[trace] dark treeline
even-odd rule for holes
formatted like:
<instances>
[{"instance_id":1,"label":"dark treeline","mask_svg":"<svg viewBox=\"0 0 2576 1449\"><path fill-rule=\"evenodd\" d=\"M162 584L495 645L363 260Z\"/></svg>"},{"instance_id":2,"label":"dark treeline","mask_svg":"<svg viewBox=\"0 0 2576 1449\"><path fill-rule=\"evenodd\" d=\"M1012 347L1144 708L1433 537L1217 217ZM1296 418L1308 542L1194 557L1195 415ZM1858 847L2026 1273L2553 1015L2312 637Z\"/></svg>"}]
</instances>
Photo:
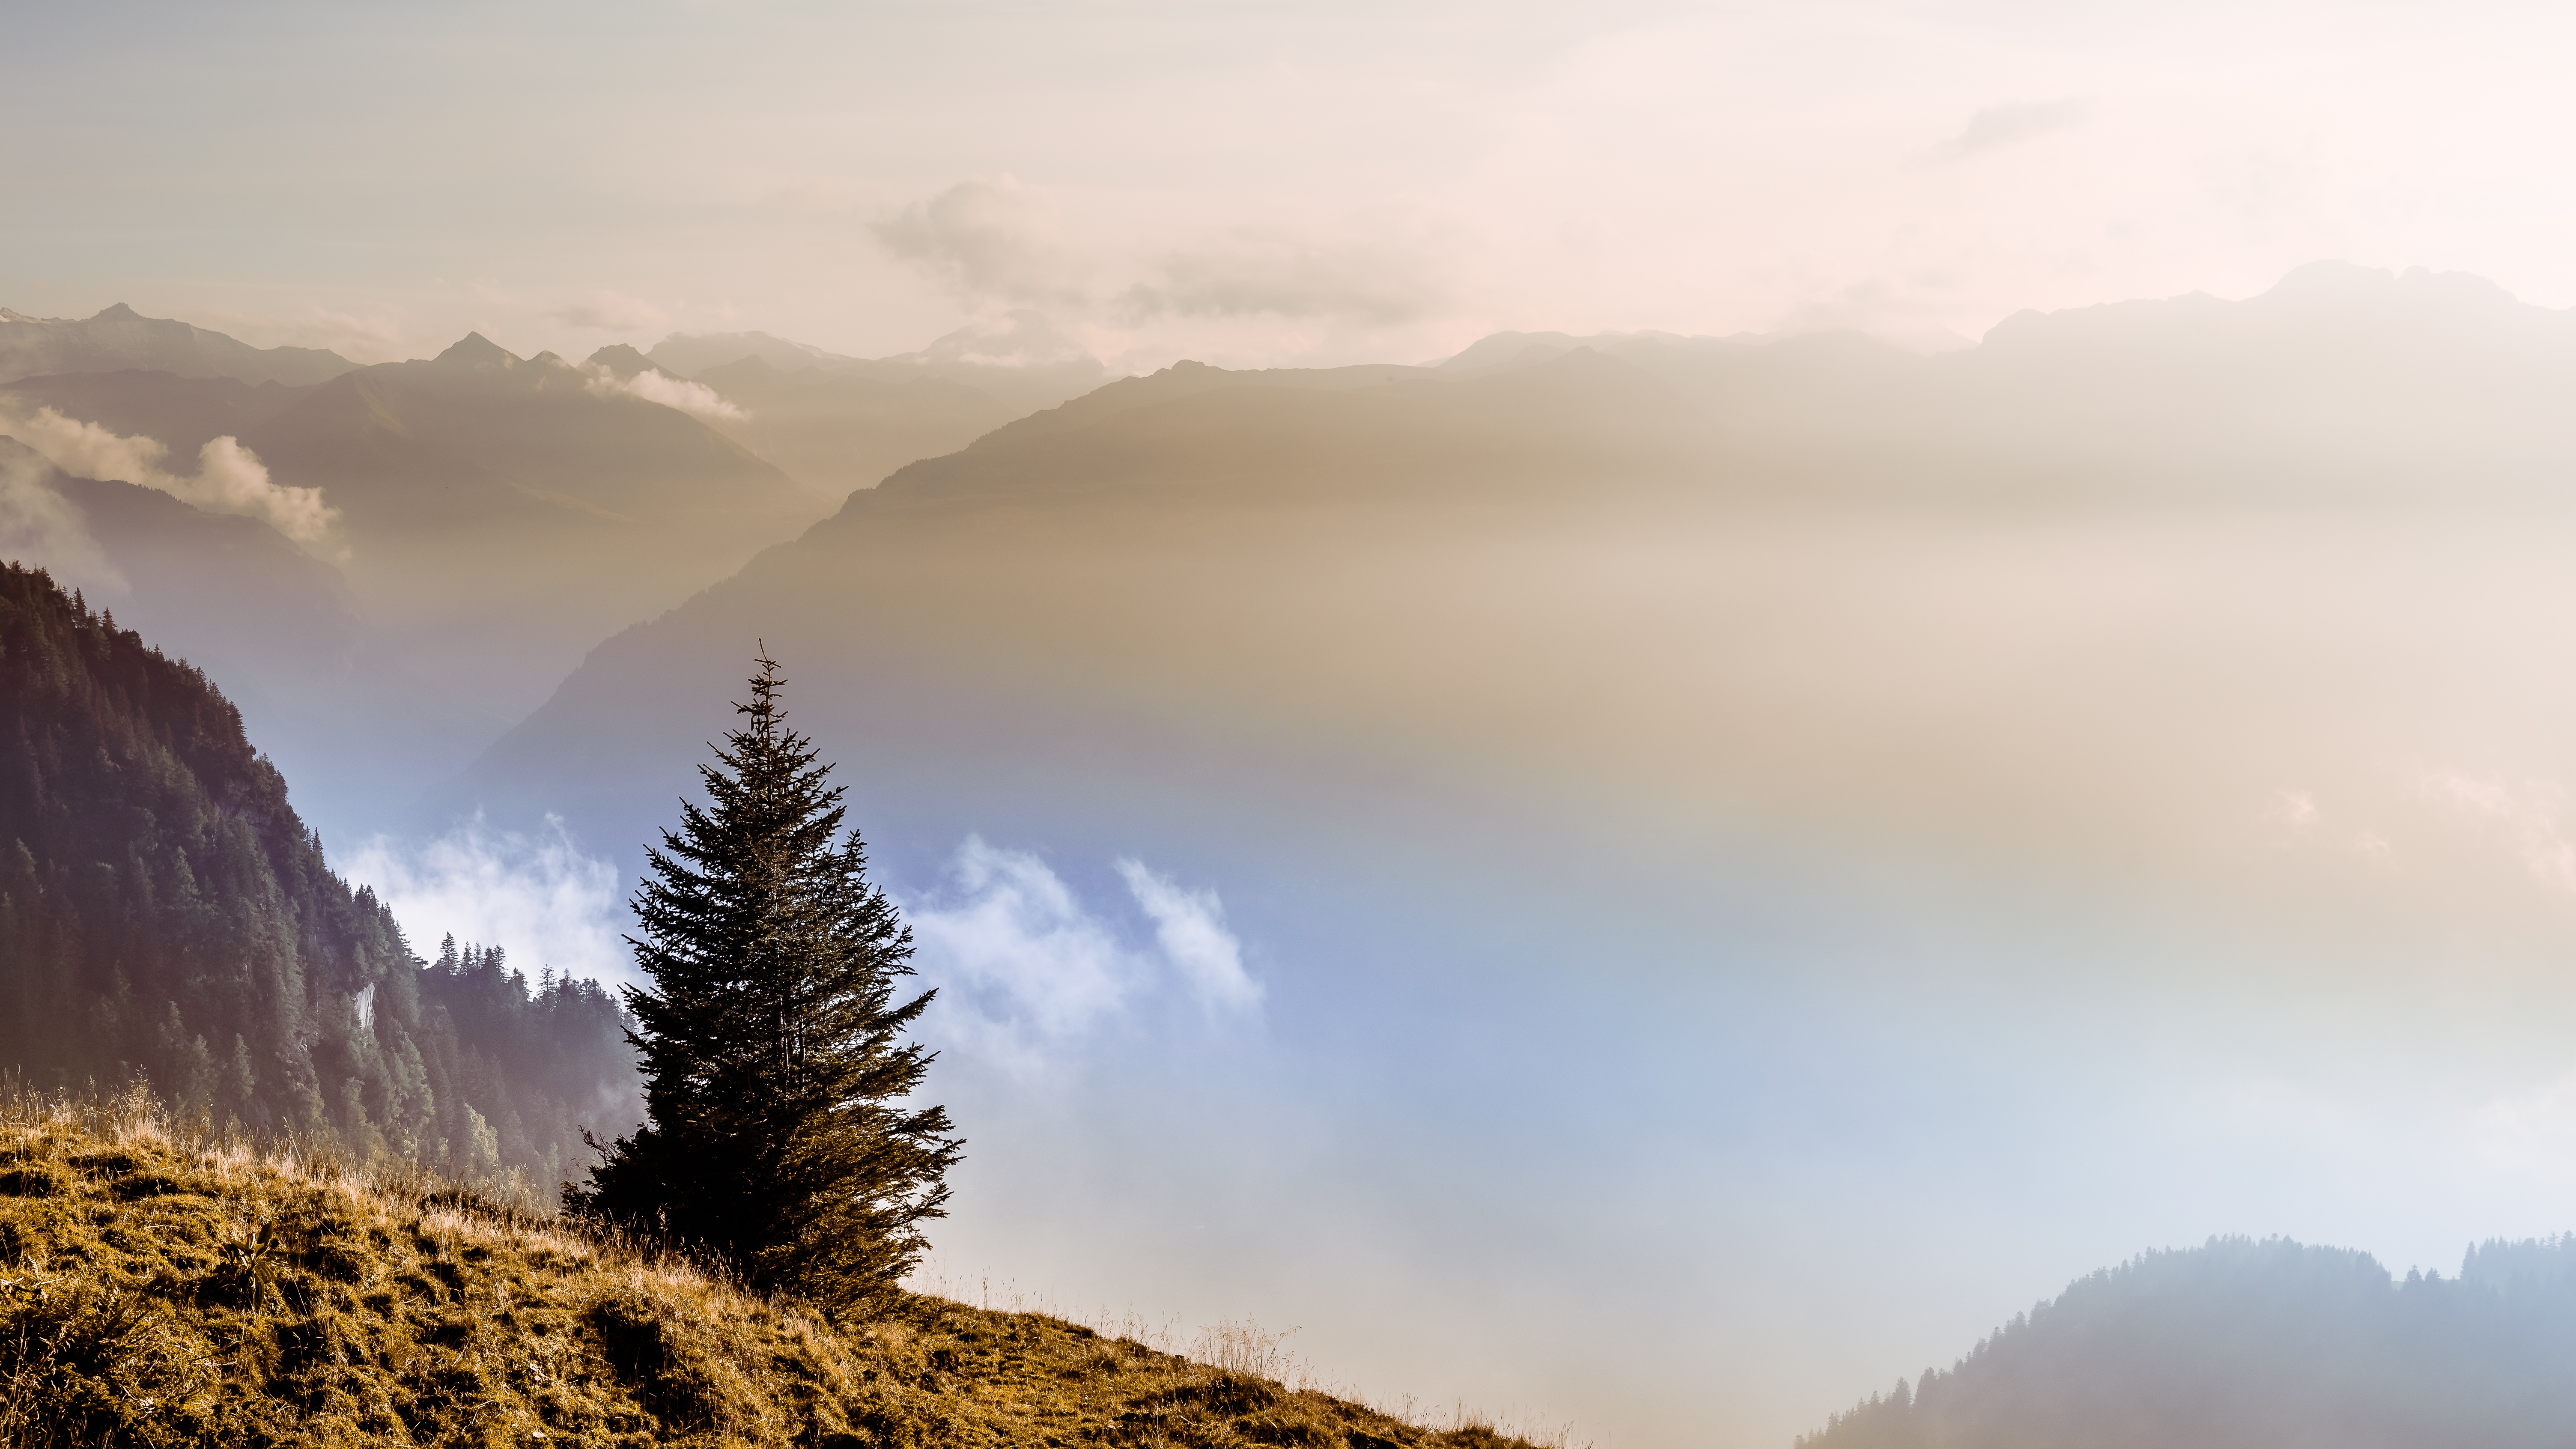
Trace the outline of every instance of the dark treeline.
<instances>
[{"instance_id":1,"label":"dark treeline","mask_svg":"<svg viewBox=\"0 0 2576 1449\"><path fill-rule=\"evenodd\" d=\"M2365 1253L2278 1240L2214 1239L2198 1250L2151 1253L2086 1278L2002 1328L1956 1365L1868 1400L1797 1443L1800 1449L2365 1449L2539 1449L2576 1440L2576 1236L2473 1247L2457 1279L2412 1272L2400 1281Z\"/></svg>"},{"instance_id":2,"label":"dark treeline","mask_svg":"<svg viewBox=\"0 0 2576 1449\"><path fill-rule=\"evenodd\" d=\"M534 991L497 949L445 947L436 963L415 958L387 907L328 871L319 840L289 808L284 779L247 741L238 713L203 675L62 592L44 572L0 564L0 1065L40 1088L122 1083L139 1074L181 1111L259 1131L327 1138L360 1155L390 1153L476 1177L516 1168L545 1190L587 1162L580 1131L621 1132L642 1116L621 1007L599 986L542 975Z\"/></svg>"}]
</instances>

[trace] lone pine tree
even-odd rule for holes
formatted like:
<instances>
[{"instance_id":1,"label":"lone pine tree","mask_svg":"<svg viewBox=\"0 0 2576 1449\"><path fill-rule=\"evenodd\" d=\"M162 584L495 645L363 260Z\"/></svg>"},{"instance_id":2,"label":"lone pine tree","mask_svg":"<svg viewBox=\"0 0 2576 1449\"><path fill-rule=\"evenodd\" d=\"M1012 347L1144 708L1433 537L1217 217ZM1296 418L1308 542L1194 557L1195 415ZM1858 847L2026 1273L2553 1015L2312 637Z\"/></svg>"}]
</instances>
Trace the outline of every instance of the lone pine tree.
<instances>
[{"instance_id":1,"label":"lone pine tree","mask_svg":"<svg viewBox=\"0 0 2576 1449\"><path fill-rule=\"evenodd\" d=\"M786 727L778 665L762 652L739 727L701 770L709 806L683 803L681 828L665 831L633 903L643 934L628 938L651 988L627 988L650 1122L603 1148L588 1190L566 1189L574 1208L724 1256L756 1286L792 1289L844 1310L864 1312L885 1301L925 1248L922 1223L944 1214L946 1172L961 1156L944 1107L907 1107L933 1055L902 1037L933 999L929 990L897 1002L896 978L910 975L911 936L882 890L869 884L860 833L844 830L843 792L809 740Z\"/></svg>"}]
</instances>

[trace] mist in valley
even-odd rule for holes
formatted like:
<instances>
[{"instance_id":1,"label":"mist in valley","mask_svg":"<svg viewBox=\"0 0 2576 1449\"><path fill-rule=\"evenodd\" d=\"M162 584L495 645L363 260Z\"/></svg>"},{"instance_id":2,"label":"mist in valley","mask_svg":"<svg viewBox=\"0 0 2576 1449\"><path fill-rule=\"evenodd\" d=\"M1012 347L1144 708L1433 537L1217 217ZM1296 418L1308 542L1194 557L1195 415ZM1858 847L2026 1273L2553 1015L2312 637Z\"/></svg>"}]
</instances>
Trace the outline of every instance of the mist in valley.
<instances>
[{"instance_id":1,"label":"mist in valley","mask_svg":"<svg viewBox=\"0 0 2576 1449\"><path fill-rule=\"evenodd\" d=\"M579 1063L514 1038L511 1072L590 1070L611 985L636 981L628 900L765 650L917 940L935 1092L970 1142L922 1287L1008 1306L1285 1329L1315 1376L1380 1402L1472 1408L1549 1444L1783 1446L2543 1443L2576 1419L2547 1366L2570 1340L2576 1149L2576 673L2576 291L2532 183L2560 119L2523 70L2568 37L2527 17L2224 15L1704 14L1650 4L1596 19L1422 10L1383 34L1349 15L1176 19L1150 55L1103 48L1135 18L988 32L909 8L876 20L864 99L808 73L843 21L666 15L600 43L628 78L574 77L529 106L578 188L473 124L414 113L423 76L482 86L572 42L543 18L478 64L401 51L370 113L513 201L514 234L392 200L443 260L389 242L377 213L272 224L374 257L378 282L261 256L200 284L78 260L81 228L127 209L40 177L43 221L1 276L0 548L208 676L328 856L460 1001L563 1002ZM613 145L574 103L637 97L695 38L781 68L699 77L683 128L661 102ZM558 1161L581 1095L553 1079L516 1152ZM378 31L298 35L281 67ZM123 157L124 117L73 149Z\"/></svg>"}]
</instances>

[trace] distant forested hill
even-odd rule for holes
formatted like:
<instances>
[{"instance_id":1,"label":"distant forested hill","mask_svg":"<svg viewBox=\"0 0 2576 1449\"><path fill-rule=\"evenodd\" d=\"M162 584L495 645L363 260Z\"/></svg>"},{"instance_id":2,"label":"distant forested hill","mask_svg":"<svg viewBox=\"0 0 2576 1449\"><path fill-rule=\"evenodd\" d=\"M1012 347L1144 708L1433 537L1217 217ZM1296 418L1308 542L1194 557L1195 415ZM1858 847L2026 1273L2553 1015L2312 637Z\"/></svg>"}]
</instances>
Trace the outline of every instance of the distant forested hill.
<instances>
[{"instance_id":1,"label":"distant forested hill","mask_svg":"<svg viewBox=\"0 0 2576 1449\"><path fill-rule=\"evenodd\" d=\"M586 1162L579 1130L622 1131L641 1118L618 1004L595 984L544 979L534 992L497 950L447 948L434 964L416 959L387 908L328 871L319 842L288 805L285 781L246 739L238 713L202 675L63 593L44 572L0 564L0 1065L41 1088L144 1077L182 1111L263 1131L324 1136L363 1156L386 1150L475 1177L518 1168L542 1191Z\"/></svg>"},{"instance_id":2,"label":"distant forested hill","mask_svg":"<svg viewBox=\"0 0 2576 1449\"><path fill-rule=\"evenodd\" d=\"M1864 1403L1799 1442L1800 1449L2395 1449L2529 1449L2576 1444L2576 1237L2474 1247L2458 1277L2393 1275L2366 1254L2285 1240L2218 1239L2197 1250L2152 1253L2074 1283L2058 1298L2016 1318L1952 1368Z\"/></svg>"}]
</instances>

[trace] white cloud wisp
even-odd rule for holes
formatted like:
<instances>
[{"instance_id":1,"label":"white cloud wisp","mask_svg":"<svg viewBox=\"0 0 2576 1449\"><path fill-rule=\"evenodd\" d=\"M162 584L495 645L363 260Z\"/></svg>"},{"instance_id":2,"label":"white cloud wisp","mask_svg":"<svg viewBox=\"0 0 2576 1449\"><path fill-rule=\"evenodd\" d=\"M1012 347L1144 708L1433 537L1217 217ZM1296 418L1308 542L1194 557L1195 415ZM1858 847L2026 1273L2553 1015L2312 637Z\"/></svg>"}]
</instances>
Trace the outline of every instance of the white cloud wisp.
<instances>
[{"instance_id":1,"label":"white cloud wisp","mask_svg":"<svg viewBox=\"0 0 2576 1449\"><path fill-rule=\"evenodd\" d=\"M751 414L702 383L672 377L658 371L643 371L622 379L602 366L589 367L585 389L596 397L625 396L679 410L712 425L735 424L750 421Z\"/></svg>"},{"instance_id":2,"label":"white cloud wisp","mask_svg":"<svg viewBox=\"0 0 2576 1449\"><path fill-rule=\"evenodd\" d=\"M901 902L919 948L918 970L942 994L941 1029L955 1048L1024 1076L1041 1070L1085 1039L1113 1025L1134 1020L1163 983L1173 980L1208 1012L1246 1013L1258 1007L1262 989L1244 970L1240 943L1225 926L1221 901L1214 891L1193 891L1129 858L1117 868L1156 931L1153 949L1132 946L1037 855L968 837L952 860L950 893Z\"/></svg>"},{"instance_id":3,"label":"white cloud wisp","mask_svg":"<svg viewBox=\"0 0 2576 1449\"><path fill-rule=\"evenodd\" d=\"M12 450L0 453L0 558L47 569L63 584L96 591L102 588L122 594L127 582L101 550L77 508L52 487L42 461Z\"/></svg>"},{"instance_id":4,"label":"white cloud wisp","mask_svg":"<svg viewBox=\"0 0 2576 1449\"><path fill-rule=\"evenodd\" d=\"M0 404L0 425L73 476L122 481L163 491L206 511L257 518L309 551L337 555L333 542L339 514L324 502L321 489L276 485L257 456L231 436L213 438L200 449L197 473L185 476L165 468L168 446L148 436L123 436L95 423L71 419L48 405L28 413Z\"/></svg>"},{"instance_id":5,"label":"white cloud wisp","mask_svg":"<svg viewBox=\"0 0 2576 1449\"><path fill-rule=\"evenodd\" d=\"M1154 923L1163 955L1180 971L1193 995L1210 1011L1245 1011L1257 1007L1264 992L1244 969L1239 941L1226 929L1222 902L1214 891L1192 891L1132 858L1122 858L1115 865L1136 901Z\"/></svg>"},{"instance_id":6,"label":"white cloud wisp","mask_svg":"<svg viewBox=\"0 0 2576 1449\"><path fill-rule=\"evenodd\" d=\"M379 834L353 852L344 872L353 884L369 884L394 912L416 952L428 949L442 936L504 948L522 967L551 966L560 974L606 981L632 980L634 974L618 923L618 873L612 863L586 854L555 816L536 834L492 829L480 815L427 843L407 842Z\"/></svg>"}]
</instances>

